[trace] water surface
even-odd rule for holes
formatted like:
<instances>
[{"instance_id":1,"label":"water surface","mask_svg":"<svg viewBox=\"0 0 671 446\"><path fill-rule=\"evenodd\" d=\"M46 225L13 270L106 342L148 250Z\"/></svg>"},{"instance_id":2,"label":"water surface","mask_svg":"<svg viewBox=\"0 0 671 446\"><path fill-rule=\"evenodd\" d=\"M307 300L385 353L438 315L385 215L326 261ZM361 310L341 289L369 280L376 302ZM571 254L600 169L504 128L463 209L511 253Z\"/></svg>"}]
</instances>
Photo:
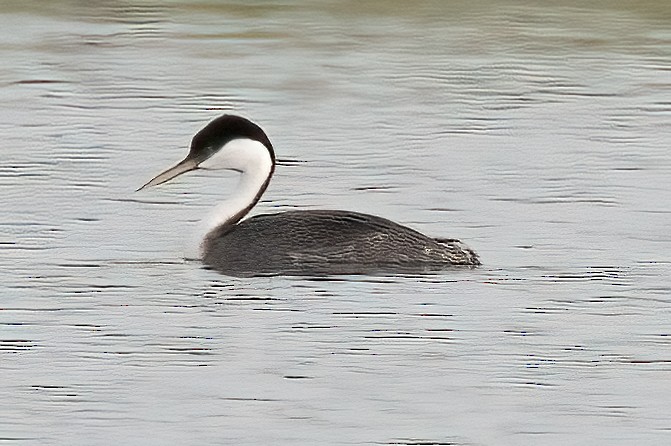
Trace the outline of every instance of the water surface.
<instances>
[{"instance_id":1,"label":"water surface","mask_svg":"<svg viewBox=\"0 0 671 446\"><path fill-rule=\"evenodd\" d=\"M671 285L671 151L671 27L671 8L662 2L561 2L550 7L528 2L346 2L335 5L319 1L228 3L77 2L11 2L0 7L0 129L3 135L0 173L0 443L47 444L456 444L460 445L665 444L671 437ZM459 237L480 253L484 267L422 276L234 279L183 260L192 225L235 185L235 177L200 173L149 191L133 191L185 155L192 134L224 111L247 115L266 129L280 158L297 161L280 167L256 212L338 208L378 214L435 236Z\"/></svg>"}]
</instances>

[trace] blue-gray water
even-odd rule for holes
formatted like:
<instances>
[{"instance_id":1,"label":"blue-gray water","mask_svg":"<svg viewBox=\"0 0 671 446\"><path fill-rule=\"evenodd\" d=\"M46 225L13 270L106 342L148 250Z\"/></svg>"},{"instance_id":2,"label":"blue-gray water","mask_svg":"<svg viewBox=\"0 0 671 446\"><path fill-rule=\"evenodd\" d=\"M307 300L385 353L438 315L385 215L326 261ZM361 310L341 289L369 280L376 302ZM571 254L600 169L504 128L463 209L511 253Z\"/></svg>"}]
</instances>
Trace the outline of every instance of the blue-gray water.
<instances>
[{"instance_id":1,"label":"blue-gray water","mask_svg":"<svg viewBox=\"0 0 671 446\"><path fill-rule=\"evenodd\" d=\"M194 1L184 6L149 2L4 2L0 13L0 444L45 445L160 444L509 445L661 445L671 441L671 9L665 2L565 2L550 6L512 0L503 2L339 2L308 1L233 3ZM194 175L152 190L133 192L144 182L185 155L192 134L223 111L246 115L265 127L280 157L300 161L280 167L256 212L336 207L378 214L436 236L459 237L480 253L484 267L416 277L230 278L182 260L192 225L236 184L234 176Z\"/></svg>"}]
</instances>

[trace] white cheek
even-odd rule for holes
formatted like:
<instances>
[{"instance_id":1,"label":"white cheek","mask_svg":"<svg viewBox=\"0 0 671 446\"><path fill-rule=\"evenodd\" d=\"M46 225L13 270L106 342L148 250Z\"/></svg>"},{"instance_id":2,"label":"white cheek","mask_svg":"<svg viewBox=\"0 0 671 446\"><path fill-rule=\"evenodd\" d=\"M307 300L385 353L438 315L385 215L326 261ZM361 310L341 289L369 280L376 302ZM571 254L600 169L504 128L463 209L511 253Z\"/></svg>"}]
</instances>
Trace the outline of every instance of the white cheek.
<instances>
[{"instance_id":1,"label":"white cheek","mask_svg":"<svg viewBox=\"0 0 671 446\"><path fill-rule=\"evenodd\" d=\"M267 150L260 142L243 138L231 140L227 143L218 151L209 158L201 163L199 167L207 169L231 169L241 171L247 170L254 165L259 163L259 159L269 156Z\"/></svg>"},{"instance_id":2,"label":"white cheek","mask_svg":"<svg viewBox=\"0 0 671 446\"><path fill-rule=\"evenodd\" d=\"M231 153L224 147L217 152L209 158L202 162L199 166L200 168L216 170L214 169L229 169L233 167L231 157Z\"/></svg>"}]
</instances>

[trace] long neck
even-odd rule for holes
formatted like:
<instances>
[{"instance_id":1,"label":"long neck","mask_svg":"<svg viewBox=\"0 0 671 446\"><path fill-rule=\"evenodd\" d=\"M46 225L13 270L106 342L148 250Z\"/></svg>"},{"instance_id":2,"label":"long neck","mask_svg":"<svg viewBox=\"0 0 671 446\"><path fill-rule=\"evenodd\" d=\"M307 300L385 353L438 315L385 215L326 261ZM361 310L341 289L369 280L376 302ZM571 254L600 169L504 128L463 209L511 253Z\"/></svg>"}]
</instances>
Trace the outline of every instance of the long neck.
<instances>
[{"instance_id":1,"label":"long neck","mask_svg":"<svg viewBox=\"0 0 671 446\"><path fill-rule=\"evenodd\" d=\"M202 250L208 239L223 233L243 218L256 204L267 187L274 170L274 163L267 149L257 141L246 139L240 139L229 142L221 151L221 155L215 154L212 159L202 163L200 167L216 169L222 166L241 172L239 183L231 197L225 200L213 208L203 220L198 224L196 233L198 250L198 257L202 257Z\"/></svg>"}]
</instances>

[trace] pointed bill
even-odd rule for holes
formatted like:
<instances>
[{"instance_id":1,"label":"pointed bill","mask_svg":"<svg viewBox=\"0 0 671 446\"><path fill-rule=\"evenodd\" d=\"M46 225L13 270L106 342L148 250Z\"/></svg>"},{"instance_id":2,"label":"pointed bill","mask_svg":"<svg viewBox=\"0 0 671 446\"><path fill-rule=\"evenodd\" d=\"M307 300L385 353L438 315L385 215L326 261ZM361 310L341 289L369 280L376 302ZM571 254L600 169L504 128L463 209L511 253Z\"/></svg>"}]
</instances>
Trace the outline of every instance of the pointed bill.
<instances>
[{"instance_id":1,"label":"pointed bill","mask_svg":"<svg viewBox=\"0 0 671 446\"><path fill-rule=\"evenodd\" d=\"M196 160L187 158L182 161L176 165L159 174L137 190L139 191L148 187L159 185L168 181L172 179L181 174L188 172L197 168L199 163Z\"/></svg>"}]
</instances>

